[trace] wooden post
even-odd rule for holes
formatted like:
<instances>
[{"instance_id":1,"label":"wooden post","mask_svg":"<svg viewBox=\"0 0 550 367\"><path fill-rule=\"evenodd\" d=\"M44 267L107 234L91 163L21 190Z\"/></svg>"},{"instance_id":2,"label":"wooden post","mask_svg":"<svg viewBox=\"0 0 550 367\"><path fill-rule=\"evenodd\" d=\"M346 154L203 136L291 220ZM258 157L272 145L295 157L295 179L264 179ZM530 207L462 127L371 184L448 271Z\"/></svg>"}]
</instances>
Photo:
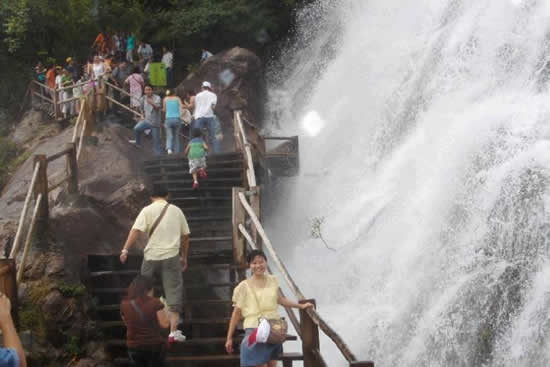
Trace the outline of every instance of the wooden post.
<instances>
[{"instance_id":1,"label":"wooden post","mask_svg":"<svg viewBox=\"0 0 550 367\"><path fill-rule=\"evenodd\" d=\"M253 210L257 217L261 220L260 214L261 210L260 205L260 188L261 187L257 186L250 189L255 192L250 198L250 203ZM258 232L255 226L251 226L251 235L254 241L260 250L262 249L262 243L261 238L258 234Z\"/></svg>"},{"instance_id":2,"label":"wooden post","mask_svg":"<svg viewBox=\"0 0 550 367\"><path fill-rule=\"evenodd\" d=\"M74 194L78 193L78 171L77 156L76 151L77 151L75 143L69 143L65 145L71 149L67 156L67 164L69 180L68 183L68 190L69 194Z\"/></svg>"},{"instance_id":3,"label":"wooden post","mask_svg":"<svg viewBox=\"0 0 550 367\"><path fill-rule=\"evenodd\" d=\"M240 192L244 192L244 189L239 187L232 187L232 216L233 238L233 260L235 264L244 265L246 264L246 248L244 239L240 232L238 228L239 224L244 224L245 220L245 211L239 199L238 195Z\"/></svg>"},{"instance_id":4,"label":"wooden post","mask_svg":"<svg viewBox=\"0 0 550 367\"><path fill-rule=\"evenodd\" d=\"M350 362L350 367L374 367L374 362L370 361L357 361L353 362Z\"/></svg>"},{"instance_id":5,"label":"wooden post","mask_svg":"<svg viewBox=\"0 0 550 367\"><path fill-rule=\"evenodd\" d=\"M12 317L17 328L19 323L18 316L18 304L16 276L16 263L14 258L10 258L8 259L0 259L0 291L4 294L10 299L11 305L11 311Z\"/></svg>"},{"instance_id":6,"label":"wooden post","mask_svg":"<svg viewBox=\"0 0 550 367\"><path fill-rule=\"evenodd\" d=\"M313 350L319 350L319 332L318 327L309 316L305 310L300 310L300 321L302 340L302 350L304 361L304 367L318 367L317 358ZM315 300L312 299L308 300L302 300L298 303L303 303L310 302L315 304Z\"/></svg>"},{"instance_id":7,"label":"wooden post","mask_svg":"<svg viewBox=\"0 0 550 367\"><path fill-rule=\"evenodd\" d=\"M41 201L42 199L42 203L40 206L40 212L39 217L42 223L42 225L47 226L49 216L48 193L48 187L47 164L47 155L35 155L34 162L40 164L39 169L38 177L36 185L35 195L42 194Z\"/></svg>"},{"instance_id":8,"label":"wooden post","mask_svg":"<svg viewBox=\"0 0 550 367\"><path fill-rule=\"evenodd\" d=\"M57 120L59 116L58 107L58 93L55 87L53 90L53 106L54 118Z\"/></svg>"}]
</instances>

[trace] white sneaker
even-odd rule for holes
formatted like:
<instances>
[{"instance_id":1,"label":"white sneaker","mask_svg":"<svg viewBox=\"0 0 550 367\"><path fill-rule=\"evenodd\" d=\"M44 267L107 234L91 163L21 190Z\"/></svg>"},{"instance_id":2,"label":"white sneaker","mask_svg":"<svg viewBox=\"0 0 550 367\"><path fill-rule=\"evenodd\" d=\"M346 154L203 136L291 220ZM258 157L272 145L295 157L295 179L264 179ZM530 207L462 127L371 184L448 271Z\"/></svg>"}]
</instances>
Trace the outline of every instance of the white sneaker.
<instances>
[{"instance_id":1,"label":"white sneaker","mask_svg":"<svg viewBox=\"0 0 550 367\"><path fill-rule=\"evenodd\" d=\"M171 332L168 337L168 342L170 343L179 342L183 342L186 340L186 336L179 330L178 330Z\"/></svg>"},{"instance_id":2,"label":"white sneaker","mask_svg":"<svg viewBox=\"0 0 550 367\"><path fill-rule=\"evenodd\" d=\"M171 149L168 149L167 151L168 155L171 155L173 153Z\"/></svg>"},{"instance_id":3,"label":"white sneaker","mask_svg":"<svg viewBox=\"0 0 550 367\"><path fill-rule=\"evenodd\" d=\"M133 144L137 145L137 141L135 140L129 140L127 141L131 144Z\"/></svg>"}]
</instances>

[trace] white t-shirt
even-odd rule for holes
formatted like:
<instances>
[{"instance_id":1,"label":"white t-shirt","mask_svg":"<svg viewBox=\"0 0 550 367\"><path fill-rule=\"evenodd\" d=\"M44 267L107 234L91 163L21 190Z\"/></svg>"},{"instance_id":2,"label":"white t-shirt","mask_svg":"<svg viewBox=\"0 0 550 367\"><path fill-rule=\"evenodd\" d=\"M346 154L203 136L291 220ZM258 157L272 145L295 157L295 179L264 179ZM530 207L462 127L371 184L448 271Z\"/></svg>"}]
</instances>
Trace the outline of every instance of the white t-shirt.
<instances>
[{"instance_id":1,"label":"white t-shirt","mask_svg":"<svg viewBox=\"0 0 550 367\"><path fill-rule=\"evenodd\" d=\"M195 103L194 118L196 119L200 118L205 117L209 118L214 116L212 105L216 106L217 100L217 96L212 92L208 90L205 90L196 95L195 99Z\"/></svg>"},{"instance_id":2,"label":"white t-shirt","mask_svg":"<svg viewBox=\"0 0 550 367\"><path fill-rule=\"evenodd\" d=\"M162 58L161 62L164 63L165 67L168 68L172 68L173 64L173 54L170 52L166 52L162 57Z\"/></svg>"}]
</instances>

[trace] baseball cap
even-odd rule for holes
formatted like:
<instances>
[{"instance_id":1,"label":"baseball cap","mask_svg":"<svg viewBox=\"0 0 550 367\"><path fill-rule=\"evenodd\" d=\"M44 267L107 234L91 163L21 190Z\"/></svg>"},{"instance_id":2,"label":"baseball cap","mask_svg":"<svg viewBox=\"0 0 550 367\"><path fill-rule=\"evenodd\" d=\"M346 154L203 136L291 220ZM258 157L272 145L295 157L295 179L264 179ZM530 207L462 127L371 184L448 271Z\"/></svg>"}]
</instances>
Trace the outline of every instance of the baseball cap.
<instances>
[{"instance_id":1,"label":"baseball cap","mask_svg":"<svg viewBox=\"0 0 550 367\"><path fill-rule=\"evenodd\" d=\"M203 81L202 86L203 87L207 88L211 88L211 83L207 81Z\"/></svg>"}]
</instances>

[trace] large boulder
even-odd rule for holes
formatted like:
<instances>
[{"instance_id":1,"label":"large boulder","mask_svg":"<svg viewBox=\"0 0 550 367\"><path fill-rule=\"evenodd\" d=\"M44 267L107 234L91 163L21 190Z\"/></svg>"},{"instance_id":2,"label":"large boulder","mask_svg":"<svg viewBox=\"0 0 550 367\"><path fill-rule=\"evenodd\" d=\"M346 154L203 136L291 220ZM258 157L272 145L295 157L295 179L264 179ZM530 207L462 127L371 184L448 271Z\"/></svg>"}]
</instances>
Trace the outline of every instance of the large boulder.
<instances>
[{"instance_id":1,"label":"large boulder","mask_svg":"<svg viewBox=\"0 0 550 367\"><path fill-rule=\"evenodd\" d=\"M218 101L215 112L220 120L226 136L232 135L232 118L234 110L242 110L249 122L256 125L260 120L262 105L262 96L259 92L263 90L263 73L261 60L252 52L244 48L234 47L234 48L221 52L207 59L200 67L198 71L189 75L176 89L176 93L183 98L187 91L200 92L202 81L209 81L218 97Z\"/></svg>"}]
</instances>

